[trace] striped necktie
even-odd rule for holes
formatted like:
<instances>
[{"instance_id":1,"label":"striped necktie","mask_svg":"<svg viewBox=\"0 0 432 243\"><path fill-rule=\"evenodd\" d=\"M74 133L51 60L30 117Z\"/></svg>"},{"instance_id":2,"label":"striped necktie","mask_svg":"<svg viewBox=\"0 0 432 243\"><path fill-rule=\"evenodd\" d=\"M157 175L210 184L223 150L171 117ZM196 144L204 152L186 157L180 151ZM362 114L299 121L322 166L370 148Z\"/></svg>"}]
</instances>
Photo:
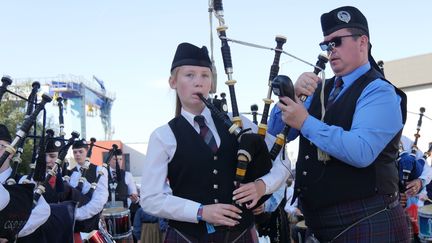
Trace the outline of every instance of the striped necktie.
<instances>
[{"instance_id":1,"label":"striped necktie","mask_svg":"<svg viewBox=\"0 0 432 243\"><path fill-rule=\"evenodd\" d=\"M201 115L197 115L199 116L195 116L194 119L196 121L200 128L200 135L204 140L206 144L210 147L213 153L216 153L218 149L215 139L212 133L209 129L207 125L205 123L205 117Z\"/></svg>"},{"instance_id":2,"label":"striped necktie","mask_svg":"<svg viewBox=\"0 0 432 243\"><path fill-rule=\"evenodd\" d=\"M337 78L335 81L334 89L332 93L330 95L327 102L326 110L328 110L334 103L337 97L343 88L343 82L342 78Z\"/></svg>"}]
</instances>

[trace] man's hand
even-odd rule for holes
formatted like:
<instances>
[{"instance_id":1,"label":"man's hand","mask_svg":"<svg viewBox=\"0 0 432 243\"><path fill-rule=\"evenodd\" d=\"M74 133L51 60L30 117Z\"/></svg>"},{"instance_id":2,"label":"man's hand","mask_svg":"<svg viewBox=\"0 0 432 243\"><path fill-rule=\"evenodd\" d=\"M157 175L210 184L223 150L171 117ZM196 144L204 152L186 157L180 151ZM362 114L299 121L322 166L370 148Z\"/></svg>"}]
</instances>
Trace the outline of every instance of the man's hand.
<instances>
[{"instance_id":1,"label":"man's hand","mask_svg":"<svg viewBox=\"0 0 432 243\"><path fill-rule=\"evenodd\" d=\"M240 223L235 219L241 219L240 213L242 212L240 209L233 205L227 204L213 204L209 205L204 205L203 207L202 216L202 220L215 225L235 226L236 225Z\"/></svg>"},{"instance_id":2,"label":"man's hand","mask_svg":"<svg viewBox=\"0 0 432 243\"><path fill-rule=\"evenodd\" d=\"M233 192L233 200L238 204L242 204L247 203L246 206L249 209L255 206L260 198L265 194L266 187L265 183L261 180L257 180L257 181L244 184L243 184L237 189Z\"/></svg>"},{"instance_id":3,"label":"man's hand","mask_svg":"<svg viewBox=\"0 0 432 243\"><path fill-rule=\"evenodd\" d=\"M315 91L318 85L321 81L321 80L317 75L312 72L306 72L302 74L301 74L297 80L294 85L294 89L296 96L304 95L308 96L312 95Z\"/></svg>"},{"instance_id":4,"label":"man's hand","mask_svg":"<svg viewBox=\"0 0 432 243\"><path fill-rule=\"evenodd\" d=\"M309 114L298 97L296 95L296 102L291 99L287 97L280 97L281 102L277 103L277 105L280 109L282 112L282 120L291 127L300 130ZM283 101L286 105L282 104Z\"/></svg>"},{"instance_id":5,"label":"man's hand","mask_svg":"<svg viewBox=\"0 0 432 243\"><path fill-rule=\"evenodd\" d=\"M138 194L131 194L129 197L133 203L137 203L139 200Z\"/></svg>"},{"instance_id":6,"label":"man's hand","mask_svg":"<svg viewBox=\"0 0 432 243\"><path fill-rule=\"evenodd\" d=\"M422 183L420 178L419 180L418 178L408 182L406 186L406 191L404 192L408 195L406 196L414 196L419 192L422 187Z\"/></svg>"}]
</instances>

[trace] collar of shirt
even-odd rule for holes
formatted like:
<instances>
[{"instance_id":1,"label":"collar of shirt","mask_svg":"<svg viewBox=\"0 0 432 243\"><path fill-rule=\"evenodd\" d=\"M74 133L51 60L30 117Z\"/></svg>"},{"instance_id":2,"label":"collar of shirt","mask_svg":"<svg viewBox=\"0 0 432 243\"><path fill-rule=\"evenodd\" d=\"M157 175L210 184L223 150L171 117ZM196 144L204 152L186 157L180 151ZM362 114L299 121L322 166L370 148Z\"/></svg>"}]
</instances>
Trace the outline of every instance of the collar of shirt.
<instances>
[{"instance_id":1,"label":"collar of shirt","mask_svg":"<svg viewBox=\"0 0 432 243\"><path fill-rule=\"evenodd\" d=\"M211 114L210 110L206 107L203 110L200 115L204 116L206 124L209 128L213 134L213 135L218 146L219 147L221 143L221 141ZM199 125L194 122L194 119L195 115L187 111L182 108L181 113L181 114L196 131L198 134L200 131Z\"/></svg>"},{"instance_id":2,"label":"collar of shirt","mask_svg":"<svg viewBox=\"0 0 432 243\"><path fill-rule=\"evenodd\" d=\"M200 130L199 128L199 125L194 122L194 119L195 115L187 111L182 108L181 113L181 114L191 125L197 132L198 134ZM215 125L210 111L206 106L203 111L202 110L201 115L205 117L205 121L207 126L213 131L215 130Z\"/></svg>"},{"instance_id":3,"label":"collar of shirt","mask_svg":"<svg viewBox=\"0 0 432 243\"><path fill-rule=\"evenodd\" d=\"M4 171L0 173L0 183L4 184L7 179L10 175L12 171L12 168L10 167Z\"/></svg>"},{"instance_id":4,"label":"collar of shirt","mask_svg":"<svg viewBox=\"0 0 432 243\"><path fill-rule=\"evenodd\" d=\"M355 80L356 80L368 71L370 70L371 66L369 62L367 62L367 63L359 67L352 72L344 76L342 76L343 84L343 88L339 96L346 91L348 87L353 84Z\"/></svg>"},{"instance_id":5,"label":"collar of shirt","mask_svg":"<svg viewBox=\"0 0 432 243\"><path fill-rule=\"evenodd\" d=\"M352 72L344 76L342 76L343 84L343 88L337 97L338 98L345 92L350 85L361 76L367 72L371 67L370 63L368 61L367 63L359 67ZM304 106L308 109L310 107L313 95L312 95L307 98L308 99L304 102ZM333 92L334 88L334 86L331 90L330 94ZM336 76L335 79L337 78Z\"/></svg>"},{"instance_id":6,"label":"collar of shirt","mask_svg":"<svg viewBox=\"0 0 432 243\"><path fill-rule=\"evenodd\" d=\"M113 175L113 173L117 173L116 170L117 169L114 169L110 167L109 166L111 175Z\"/></svg>"},{"instance_id":7,"label":"collar of shirt","mask_svg":"<svg viewBox=\"0 0 432 243\"><path fill-rule=\"evenodd\" d=\"M81 174L80 170L82 166L80 165L78 164L80 163L76 163L76 167L75 167L77 171L77 172Z\"/></svg>"}]
</instances>

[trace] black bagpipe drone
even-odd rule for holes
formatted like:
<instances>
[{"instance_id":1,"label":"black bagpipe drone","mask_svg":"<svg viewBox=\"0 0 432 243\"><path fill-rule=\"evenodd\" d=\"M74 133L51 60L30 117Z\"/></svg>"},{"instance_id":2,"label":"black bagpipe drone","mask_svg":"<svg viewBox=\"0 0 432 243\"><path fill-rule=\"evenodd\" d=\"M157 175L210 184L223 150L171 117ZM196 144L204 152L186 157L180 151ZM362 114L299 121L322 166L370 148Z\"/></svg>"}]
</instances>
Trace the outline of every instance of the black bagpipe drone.
<instances>
[{"instance_id":1,"label":"black bagpipe drone","mask_svg":"<svg viewBox=\"0 0 432 243\"><path fill-rule=\"evenodd\" d=\"M270 106L273 101L271 98L272 91L277 92L283 89L286 94L275 94L279 96L286 95L294 100L294 92L292 82L287 76L278 76L280 58L282 53L307 64L313 67L316 74L323 70L328 59L323 55L319 56L318 61L316 65L307 62L289 53L283 51L282 47L286 42L286 38L279 35L275 37L276 47L272 48L237 40L231 39L227 37L227 31L228 27L225 23L223 6L221 0L210 1L209 12L214 11L214 14L220 25L216 28L221 44L221 51L226 75L228 80L224 83L228 85L231 103L232 115L232 119L230 122L224 121L229 130L232 134L236 135L239 141L238 166L236 176L237 180L236 184L246 182L249 180L244 180L248 169L253 174L258 175L264 176L270 169L272 165L272 160L275 160L285 142L286 132L287 134L290 128L285 128L281 136L277 136L276 142L270 152L270 159L264 162L265 165L261 165L264 169L256 169L248 163L253 159L253 155L257 155L257 151L251 151L253 146L262 142L254 138L257 141L251 142L252 136L243 136L250 133L250 131L242 129L242 123L239 115L234 85L237 81L233 80L233 67L229 42L232 42L252 47L274 51L275 55L270 70L268 81L268 89L267 96L264 100L264 107L260 124L258 126L258 133L261 138L265 137L267 130L267 123ZM211 107L211 102L205 102L207 107L215 114L219 110ZM253 173L254 170L259 170L259 173ZM280 82L282 78L285 82ZM215 115L221 117L224 115ZM247 139L244 137L251 137ZM203 97L200 98L204 101Z\"/></svg>"}]
</instances>

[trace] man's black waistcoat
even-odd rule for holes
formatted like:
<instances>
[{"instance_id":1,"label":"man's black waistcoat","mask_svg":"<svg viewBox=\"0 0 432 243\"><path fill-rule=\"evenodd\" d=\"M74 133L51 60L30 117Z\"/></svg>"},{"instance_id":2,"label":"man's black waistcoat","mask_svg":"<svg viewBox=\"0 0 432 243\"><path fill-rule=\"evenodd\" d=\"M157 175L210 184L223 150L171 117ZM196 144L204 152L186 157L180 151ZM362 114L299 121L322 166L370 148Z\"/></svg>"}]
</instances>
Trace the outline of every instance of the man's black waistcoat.
<instances>
[{"instance_id":1,"label":"man's black waistcoat","mask_svg":"<svg viewBox=\"0 0 432 243\"><path fill-rule=\"evenodd\" d=\"M299 196L302 206L306 209L312 210L322 208L342 202L373 196L375 194L389 194L398 191L398 172L396 164L396 160L398 155L398 145L402 130L393 136L394 137L386 146L373 163L365 168L357 168L349 165L335 158L330 156L330 161L324 162L317 160L317 147L300 134L300 146L296 170L295 197ZM336 101L326 112L324 122L329 125L333 125L341 127L346 131L350 131L357 100L362 92L369 83L378 78L384 78L375 69L371 69L353 83ZM309 111L311 115L319 119L321 118L321 105L319 97L321 86L315 92ZM403 98L401 104L404 122L406 115L406 96L398 90L395 91ZM327 103L328 95L334 83L334 79L327 80L325 103Z\"/></svg>"}]
</instances>

